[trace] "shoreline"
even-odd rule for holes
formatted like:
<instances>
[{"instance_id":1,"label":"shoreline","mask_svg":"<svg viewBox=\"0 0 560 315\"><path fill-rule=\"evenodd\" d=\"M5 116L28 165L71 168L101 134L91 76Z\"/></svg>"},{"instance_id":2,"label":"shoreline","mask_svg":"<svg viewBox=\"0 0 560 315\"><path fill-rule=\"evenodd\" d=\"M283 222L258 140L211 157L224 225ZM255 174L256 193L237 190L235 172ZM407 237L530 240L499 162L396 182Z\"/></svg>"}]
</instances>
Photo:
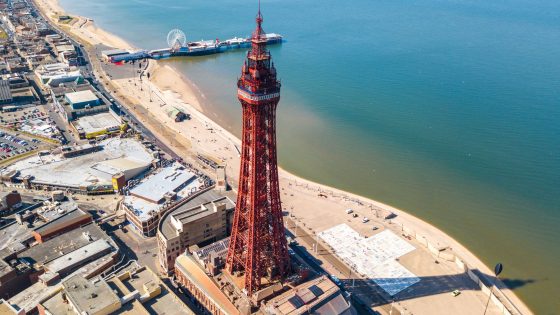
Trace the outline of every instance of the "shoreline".
<instances>
[{"instance_id":1,"label":"shoreline","mask_svg":"<svg viewBox=\"0 0 560 315\"><path fill-rule=\"evenodd\" d=\"M202 122L211 135L201 143L200 134L193 132L197 137L186 138L188 133L172 124L166 126L184 137L197 152L201 151L228 164L229 182L234 185L238 182L234 179L238 176L238 167L231 156L236 154L232 147L241 146L241 141L236 136L213 121L205 111L201 99L202 95L193 82L170 65L162 65L156 61L150 60L148 68L152 75L152 79L147 84L151 85L155 95L159 95L162 102L159 106L145 105L145 110L161 123L167 123L164 111L169 107L177 106L185 108L188 112ZM332 197L329 202L335 203L336 198L340 198L339 204L354 204L358 206L368 205L380 209L386 213L394 213L398 216L389 223L409 234L414 233L416 238L425 238L427 242L443 249L438 251L449 253L459 257L468 265L488 275L494 274L479 258L456 240L430 223L401 210L377 201L332 187L306 180L279 168L279 178L292 186L306 188L299 188L306 194L318 192L326 194ZM85 17L76 16L77 20L67 27L60 27L66 31L71 33L92 45L101 43L117 48L130 49L134 47L121 38L104 30L96 25L92 20ZM59 15L64 14L64 9L59 5L57 0L34 0L35 4L49 19L55 11ZM514 292L509 289L504 289L504 285L500 282L499 287L512 304L524 314L533 314L524 302L520 300ZM211 141L217 135L232 146L224 150L206 148L208 143L216 143ZM124 79L114 80L116 85L122 89L132 89L131 84ZM138 106L142 106L142 96L132 94L138 99ZM50 21L60 26L56 21ZM227 163L231 159L232 164ZM283 200L288 199L282 196Z\"/></svg>"}]
</instances>

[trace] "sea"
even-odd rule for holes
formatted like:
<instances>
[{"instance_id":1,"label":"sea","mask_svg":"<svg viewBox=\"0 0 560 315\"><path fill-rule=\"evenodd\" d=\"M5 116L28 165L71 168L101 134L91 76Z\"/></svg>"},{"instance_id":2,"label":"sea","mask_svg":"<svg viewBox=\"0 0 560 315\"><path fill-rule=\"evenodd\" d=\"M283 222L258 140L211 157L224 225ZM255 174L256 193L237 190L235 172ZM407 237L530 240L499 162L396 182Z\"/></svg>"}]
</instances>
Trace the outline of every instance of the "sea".
<instances>
[{"instance_id":1,"label":"sea","mask_svg":"<svg viewBox=\"0 0 560 315\"><path fill-rule=\"evenodd\" d=\"M286 42L269 47L282 83L282 97L278 110L278 150L280 166L302 177L378 200L404 210L440 228L466 246L492 268L498 261L505 266L501 277L536 314L560 314L560 119L560 1L554 0L261 0L265 31L283 34ZM258 0L162 0L60 0L61 5L70 13L91 17L101 27L144 49L166 48L168 31L177 28L183 30L189 41L249 36L254 28ZM241 106L236 98L236 80L240 73L246 51L232 51L224 54L164 61L189 78L199 89L203 106L210 117L235 134L240 135Z\"/></svg>"}]
</instances>

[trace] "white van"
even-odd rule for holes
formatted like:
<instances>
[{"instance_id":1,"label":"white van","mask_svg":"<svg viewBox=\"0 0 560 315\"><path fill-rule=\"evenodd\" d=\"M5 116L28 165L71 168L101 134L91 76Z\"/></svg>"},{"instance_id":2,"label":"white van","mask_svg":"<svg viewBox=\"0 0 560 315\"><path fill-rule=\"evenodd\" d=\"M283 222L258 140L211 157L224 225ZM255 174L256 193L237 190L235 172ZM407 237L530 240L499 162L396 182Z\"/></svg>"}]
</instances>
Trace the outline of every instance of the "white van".
<instances>
[{"instance_id":1,"label":"white van","mask_svg":"<svg viewBox=\"0 0 560 315\"><path fill-rule=\"evenodd\" d=\"M353 209L348 208L347 210L346 208L346 213L349 214L353 213Z\"/></svg>"}]
</instances>

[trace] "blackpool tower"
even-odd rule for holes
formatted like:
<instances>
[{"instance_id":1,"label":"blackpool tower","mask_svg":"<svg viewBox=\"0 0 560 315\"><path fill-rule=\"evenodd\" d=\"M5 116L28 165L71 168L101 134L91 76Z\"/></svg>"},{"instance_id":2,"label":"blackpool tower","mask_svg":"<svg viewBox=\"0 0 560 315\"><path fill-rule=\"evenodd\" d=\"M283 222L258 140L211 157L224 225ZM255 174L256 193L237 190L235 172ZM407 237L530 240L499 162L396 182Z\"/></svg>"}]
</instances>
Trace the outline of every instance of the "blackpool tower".
<instances>
[{"instance_id":1,"label":"blackpool tower","mask_svg":"<svg viewBox=\"0 0 560 315\"><path fill-rule=\"evenodd\" d=\"M286 238L284 232L279 190L276 145L276 108L280 98L280 83L277 78L276 71L269 52L266 48L266 35L262 28L263 19L259 9L256 19L256 28L251 37L251 48L247 55L238 84L238 98L242 106L242 143L240 173L238 189L238 194L226 264L229 274L243 275L244 281L243 288L250 294L274 281L282 281L286 277L289 267L289 258Z\"/></svg>"}]
</instances>

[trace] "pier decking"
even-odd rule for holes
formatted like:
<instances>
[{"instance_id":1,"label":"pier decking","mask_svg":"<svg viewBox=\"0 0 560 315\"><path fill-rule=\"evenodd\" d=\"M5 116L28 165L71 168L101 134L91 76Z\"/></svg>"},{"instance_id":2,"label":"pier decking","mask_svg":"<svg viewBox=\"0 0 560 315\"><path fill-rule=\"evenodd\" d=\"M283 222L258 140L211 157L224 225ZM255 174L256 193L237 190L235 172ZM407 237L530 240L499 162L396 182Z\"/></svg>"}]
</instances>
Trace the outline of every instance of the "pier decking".
<instances>
[{"instance_id":1,"label":"pier decking","mask_svg":"<svg viewBox=\"0 0 560 315\"><path fill-rule=\"evenodd\" d=\"M174 47L151 50L142 50L111 55L106 56L111 63L120 63L149 58L150 59L164 59L173 57L188 56L197 56L221 53L229 50L249 48L251 44L251 39L234 37L234 38L223 41L215 40L210 40L184 43L185 44L178 47ZM281 35L273 33L266 34L267 44L275 44L280 43L284 40Z\"/></svg>"}]
</instances>

